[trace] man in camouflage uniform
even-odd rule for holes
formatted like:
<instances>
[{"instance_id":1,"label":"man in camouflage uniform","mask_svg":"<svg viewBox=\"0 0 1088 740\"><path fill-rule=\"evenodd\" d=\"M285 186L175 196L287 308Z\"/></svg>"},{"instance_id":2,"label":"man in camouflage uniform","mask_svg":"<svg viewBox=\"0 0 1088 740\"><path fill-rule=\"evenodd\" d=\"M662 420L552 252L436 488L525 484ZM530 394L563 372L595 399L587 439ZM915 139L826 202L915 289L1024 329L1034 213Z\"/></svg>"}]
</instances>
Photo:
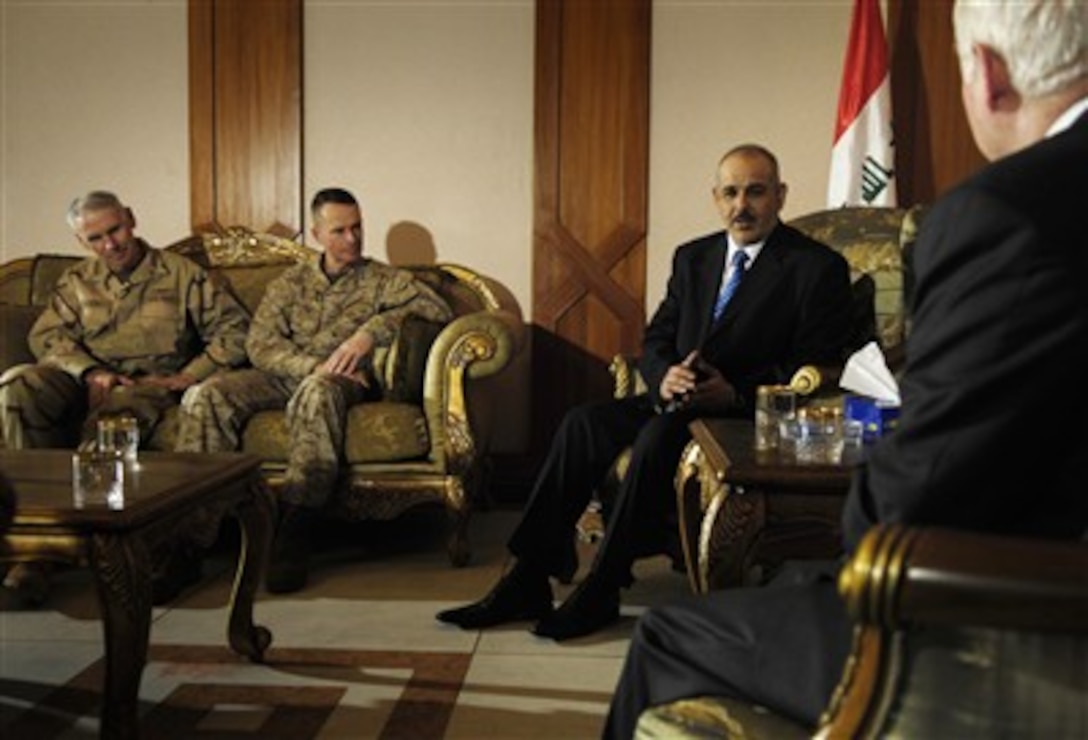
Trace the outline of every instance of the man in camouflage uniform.
<instances>
[{"instance_id":1,"label":"man in camouflage uniform","mask_svg":"<svg viewBox=\"0 0 1088 740\"><path fill-rule=\"evenodd\" d=\"M430 288L416 281L410 274L363 256L362 216L357 201L348 191L328 188L317 193L311 205L313 222L312 235L325 251L311 260L291 267L269 284L252 323L246 346L254 368L221 375L190 390L183 399L178 449L210 451L238 449L245 424L257 411L286 408L289 437L288 463L281 498L281 512L267 577L267 590L276 593L293 592L304 587L308 576L309 538L313 521L334 490L339 476L348 407L380 396L372 368L373 349L391 344L402 321L411 315L437 321L449 321L452 312Z\"/></svg>"},{"instance_id":2,"label":"man in camouflage uniform","mask_svg":"<svg viewBox=\"0 0 1088 740\"><path fill-rule=\"evenodd\" d=\"M95 438L97 419L122 413L136 417L142 441L150 439L165 410L177 404L183 391L219 370L244 363L248 314L239 302L201 266L181 256L155 249L134 235L135 217L112 192L94 191L72 202L66 218L80 242L95 254L64 271L47 306L31 329L27 342L39 363L14 366L0 376L0 423L7 448L71 447ZM4 584L19 589L29 601L43 601L47 587L42 567L14 567Z\"/></svg>"}]
</instances>

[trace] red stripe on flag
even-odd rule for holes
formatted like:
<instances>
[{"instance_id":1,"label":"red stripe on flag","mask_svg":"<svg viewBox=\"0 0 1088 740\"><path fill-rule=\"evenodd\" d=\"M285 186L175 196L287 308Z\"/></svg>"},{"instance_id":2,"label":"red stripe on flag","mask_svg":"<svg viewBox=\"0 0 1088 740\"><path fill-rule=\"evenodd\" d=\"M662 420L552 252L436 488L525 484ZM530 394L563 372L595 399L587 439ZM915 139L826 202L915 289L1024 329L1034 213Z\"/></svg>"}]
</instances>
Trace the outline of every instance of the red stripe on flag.
<instances>
[{"instance_id":1,"label":"red stripe on flag","mask_svg":"<svg viewBox=\"0 0 1088 740\"><path fill-rule=\"evenodd\" d=\"M860 112L867 101L877 89L887 72L887 50L878 0L855 0L854 8L843 73L834 138L835 143Z\"/></svg>"}]
</instances>

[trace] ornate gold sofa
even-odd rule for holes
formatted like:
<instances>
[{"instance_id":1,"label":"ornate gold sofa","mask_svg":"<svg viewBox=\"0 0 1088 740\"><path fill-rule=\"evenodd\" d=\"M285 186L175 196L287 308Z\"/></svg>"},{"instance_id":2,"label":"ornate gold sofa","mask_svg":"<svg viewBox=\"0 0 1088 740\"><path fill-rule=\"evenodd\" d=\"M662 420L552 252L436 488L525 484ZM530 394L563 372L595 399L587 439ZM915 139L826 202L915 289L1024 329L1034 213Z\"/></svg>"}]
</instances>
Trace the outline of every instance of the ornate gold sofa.
<instances>
[{"instance_id":1,"label":"ornate gold sofa","mask_svg":"<svg viewBox=\"0 0 1088 740\"><path fill-rule=\"evenodd\" d=\"M470 555L466 531L473 504L485 480L494 395L488 393L489 383L520 351L524 329L516 302L504 287L469 268L447 264L408 267L417 277L438 291L454 310L455 318L444 326L416 320L407 321L391 348L379 351L375 358L384 400L351 409L345 452L348 474L341 491L333 498L328 514L345 519L390 519L418 504L437 501L445 506L450 518L449 558L455 566L466 564ZM288 266L313 253L308 247L270 235L233 227L222 233L192 237L167 247L200 262L228 280L237 297L253 312L268 282ZM0 264L0 369L32 360L25 341L28 328L45 303L60 272L79 258L75 256L41 255ZM250 421L244 433L244 450L262 457L267 478L273 488L281 481L286 459L287 437L283 412L263 412ZM172 449L176 428L176 412L170 413L147 444L151 449Z\"/></svg>"},{"instance_id":2,"label":"ornate gold sofa","mask_svg":"<svg viewBox=\"0 0 1088 740\"><path fill-rule=\"evenodd\" d=\"M894 369L901 361L908 325L905 307L910 288L909 253L913 246L924 210L923 205L911 208L857 207L823 210L801 216L788 223L842 253L849 263L854 290L856 314L854 343L859 347L871 338L879 341ZM701 490L701 500L693 508L705 514L719 497L716 472L705 468L697 449L688 448L677 471L676 490L682 498L688 490ZM603 533L602 506L613 495L626 469L629 456L625 452L617 461L608 477L597 501L593 502L578 523L579 536L587 540L595 540ZM811 520L791 534L809 550L821 541L833 549L838 543L838 509L832 511L809 513ZM645 392L645 384L638 371L636 358L621 355L614 358L610 367L614 380L614 396L619 398ZM703 573L689 574L693 583L707 583L710 571L721 570L714 567L721 551L705 551L713 543L722 544L738 537L749 537L758 543L759 534L738 531L731 534L703 532L699 539L703 549L698 560ZM822 385L804 388L811 404L836 404L842 402L837 380L842 368L821 368ZM727 517L719 517L716 522L722 526ZM692 510L692 506L681 503L685 510ZM789 552L788 541L782 551Z\"/></svg>"},{"instance_id":3,"label":"ornate gold sofa","mask_svg":"<svg viewBox=\"0 0 1088 740\"><path fill-rule=\"evenodd\" d=\"M819 728L805 728L746 703L718 697L700 697L648 709L641 717L636 737L640 740L698 738L787 738L952 737L1054 738L1083 736L1088 723L1088 542L1057 542L897 525L871 529L840 576L839 588L855 625L853 649Z\"/></svg>"}]
</instances>

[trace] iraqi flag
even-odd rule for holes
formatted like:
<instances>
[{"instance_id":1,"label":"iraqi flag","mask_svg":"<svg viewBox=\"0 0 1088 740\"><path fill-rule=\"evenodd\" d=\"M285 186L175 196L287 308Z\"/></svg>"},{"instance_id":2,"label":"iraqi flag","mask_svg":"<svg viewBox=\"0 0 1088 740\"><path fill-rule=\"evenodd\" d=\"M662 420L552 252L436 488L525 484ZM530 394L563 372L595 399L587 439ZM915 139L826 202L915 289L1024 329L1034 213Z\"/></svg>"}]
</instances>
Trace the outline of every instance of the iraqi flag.
<instances>
[{"instance_id":1,"label":"iraqi flag","mask_svg":"<svg viewBox=\"0 0 1088 740\"><path fill-rule=\"evenodd\" d=\"M887 47L878 0L855 0L853 15L844 66L833 144L828 194L828 206L833 208L849 205L896 206L890 82Z\"/></svg>"}]
</instances>

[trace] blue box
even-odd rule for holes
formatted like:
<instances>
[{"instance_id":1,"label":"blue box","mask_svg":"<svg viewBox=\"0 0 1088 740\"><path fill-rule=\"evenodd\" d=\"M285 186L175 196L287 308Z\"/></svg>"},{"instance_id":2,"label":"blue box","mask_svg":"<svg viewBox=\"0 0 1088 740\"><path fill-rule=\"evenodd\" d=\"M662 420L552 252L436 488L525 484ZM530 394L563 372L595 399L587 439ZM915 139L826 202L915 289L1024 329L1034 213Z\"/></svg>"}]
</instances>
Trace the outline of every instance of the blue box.
<instances>
[{"instance_id":1,"label":"blue box","mask_svg":"<svg viewBox=\"0 0 1088 740\"><path fill-rule=\"evenodd\" d=\"M864 441L870 443L894 430L898 424L900 409L898 405L858 395L847 395L844 399L843 417L847 420L854 420L862 423Z\"/></svg>"}]
</instances>

